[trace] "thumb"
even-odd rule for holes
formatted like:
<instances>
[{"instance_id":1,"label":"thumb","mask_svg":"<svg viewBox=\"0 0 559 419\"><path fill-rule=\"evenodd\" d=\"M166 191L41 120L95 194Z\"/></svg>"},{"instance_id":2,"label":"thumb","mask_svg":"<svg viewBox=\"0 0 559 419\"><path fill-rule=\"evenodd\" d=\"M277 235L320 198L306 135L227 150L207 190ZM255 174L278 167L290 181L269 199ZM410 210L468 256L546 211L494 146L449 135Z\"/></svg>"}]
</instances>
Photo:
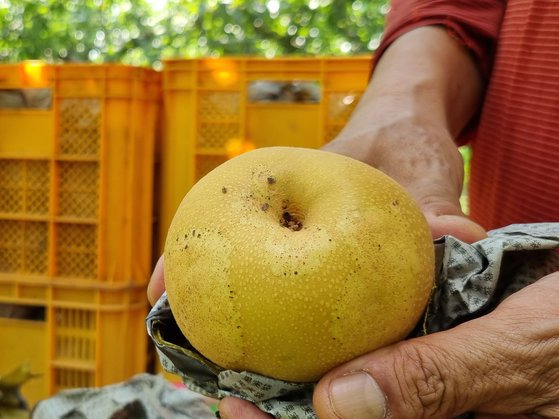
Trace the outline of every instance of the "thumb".
<instances>
[{"instance_id":1,"label":"thumb","mask_svg":"<svg viewBox=\"0 0 559 419\"><path fill-rule=\"evenodd\" d=\"M451 330L401 342L355 359L331 371L320 380L314 392L313 404L319 418L337 419L386 418L410 419L417 418L449 418L475 409L483 403L488 395L488 387L495 386L494 375L487 365L492 353L486 339L466 323Z\"/></svg>"}]
</instances>

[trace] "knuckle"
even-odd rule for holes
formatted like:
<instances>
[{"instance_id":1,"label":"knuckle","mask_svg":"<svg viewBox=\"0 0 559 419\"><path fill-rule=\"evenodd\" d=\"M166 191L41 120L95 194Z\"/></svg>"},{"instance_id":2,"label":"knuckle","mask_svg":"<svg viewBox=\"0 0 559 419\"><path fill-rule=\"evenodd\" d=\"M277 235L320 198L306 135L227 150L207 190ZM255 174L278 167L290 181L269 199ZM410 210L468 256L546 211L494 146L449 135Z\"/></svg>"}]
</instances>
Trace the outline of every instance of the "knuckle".
<instances>
[{"instance_id":1,"label":"knuckle","mask_svg":"<svg viewBox=\"0 0 559 419\"><path fill-rule=\"evenodd\" d=\"M393 369L401 399L398 403L403 403L409 417L418 418L429 418L446 417L445 413L453 411L453 400L447 396L453 393L449 391L446 376L443 369L445 364L441 356L428 345L409 344L403 343L399 348L393 364Z\"/></svg>"}]
</instances>

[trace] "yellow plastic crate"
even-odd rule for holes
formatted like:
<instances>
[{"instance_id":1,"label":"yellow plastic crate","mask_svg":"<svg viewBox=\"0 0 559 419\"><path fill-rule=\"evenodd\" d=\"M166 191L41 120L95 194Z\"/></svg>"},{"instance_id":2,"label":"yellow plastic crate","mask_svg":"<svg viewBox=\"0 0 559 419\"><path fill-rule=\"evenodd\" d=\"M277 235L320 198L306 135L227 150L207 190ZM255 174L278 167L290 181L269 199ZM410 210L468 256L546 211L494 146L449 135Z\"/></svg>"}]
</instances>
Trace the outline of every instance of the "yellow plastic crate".
<instances>
[{"instance_id":1,"label":"yellow plastic crate","mask_svg":"<svg viewBox=\"0 0 559 419\"><path fill-rule=\"evenodd\" d=\"M159 250L162 249L168 227L181 199L197 180L228 158L254 147L281 146L319 147L334 138L345 124L367 85L370 70L371 56L345 58L281 58L277 59L235 58L172 60L164 62L163 87L165 109L164 136L162 147L162 183L160 205Z\"/></svg>"},{"instance_id":2,"label":"yellow plastic crate","mask_svg":"<svg viewBox=\"0 0 559 419\"><path fill-rule=\"evenodd\" d=\"M160 93L160 74L151 70L118 65L44 65L32 63L0 66L0 94L17 97L46 89L51 94L50 107L47 99L42 99L43 108L6 108L0 103L0 281L11 281L31 275L46 281L60 280L76 283L145 283L151 270L152 201L154 142Z\"/></svg>"},{"instance_id":3,"label":"yellow plastic crate","mask_svg":"<svg viewBox=\"0 0 559 419\"><path fill-rule=\"evenodd\" d=\"M32 62L0 67L0 374L26 361L31 363L32 372L43 374L24 387L24 394L33 402L65 388L107 384L123 380L146 369L147 343L144 320L147 312L146 287L152 269L153 187L154 147L161 94L160 74L151 70L119 65L47 65Z\"/></svg>"},{"instance_id":4,"label":"yellow plastic crate","mask_svg":"<svg viewBox=\"0 0 559 419\"><path fill-rule=\"evenodd\" d=\"M56 286L30 280L19 284L0 284L0 311L13 317L0 317L0 374L5 373L23 363L30 363L32 372L40 375L24 385L22 391L24 398L32 405L38 401L63 389L105 385L121 381L146 370L147 354L147 343L144 323L147 312L144 286L115 287L95 290L67 285Z\"/></svg>"}]
</instances>

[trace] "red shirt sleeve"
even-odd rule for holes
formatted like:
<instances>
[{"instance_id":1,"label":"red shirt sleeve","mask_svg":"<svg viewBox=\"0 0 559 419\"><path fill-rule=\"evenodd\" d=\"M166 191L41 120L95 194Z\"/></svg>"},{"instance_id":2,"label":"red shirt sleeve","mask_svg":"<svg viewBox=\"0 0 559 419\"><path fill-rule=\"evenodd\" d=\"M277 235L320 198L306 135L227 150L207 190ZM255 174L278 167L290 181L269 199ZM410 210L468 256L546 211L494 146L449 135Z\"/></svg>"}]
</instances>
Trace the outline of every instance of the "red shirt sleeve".
<instances>
[{"instance_id":1,"label":"red shirt sleeve","mask_svg":"<svg viewBox=\"0 0 559 419\"><path fill-rule=\"evenodd\" d=\"M497 39L507 0L392 0L390 11L388 15L383 40L375 53L374 64L384 51L396 38L409 31L418 27L430 25L441 25L447 28L449 32L471 51L477 59L481 71L487 78L490 73Z\"/></svg>"}]
</instances>

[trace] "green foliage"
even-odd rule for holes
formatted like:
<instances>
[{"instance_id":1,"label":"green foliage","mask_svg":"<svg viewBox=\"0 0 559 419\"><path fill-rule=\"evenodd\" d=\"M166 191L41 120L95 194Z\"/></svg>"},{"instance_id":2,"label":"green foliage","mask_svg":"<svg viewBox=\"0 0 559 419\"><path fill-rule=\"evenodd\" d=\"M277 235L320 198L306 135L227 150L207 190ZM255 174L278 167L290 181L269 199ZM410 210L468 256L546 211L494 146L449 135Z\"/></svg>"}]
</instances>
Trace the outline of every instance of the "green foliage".
<instances>
[{"instance_id":1,"label":"green foliage","mask_svg":"<svg viewBox=\"0 0 559 419\"><path fill-rule=\"evenodd\" d=\"M160 66L160 58L181 57L216 56L236 54L268 56L289 55L345 55L371 52L378 45L388 7L388 0L150 0L0 0L0 61L17 61L25 59L44 59L48 61L117 61L131 64Z\"/></svg>"},{"instance_id":2,"label":"green foliage","mask_svg":"<svg viewBox=\"0 0 559 419\"><path fill-rule=\"evenodd\" d=\"M463 146L459 148L459 150L462 156L464 163L464 177L462 193L460 198L460 202L462 210L465 214L469 214L469 191L468 193L471 167L471 161L473 153L470 146Z\"/></svg>"}]
</instances>

